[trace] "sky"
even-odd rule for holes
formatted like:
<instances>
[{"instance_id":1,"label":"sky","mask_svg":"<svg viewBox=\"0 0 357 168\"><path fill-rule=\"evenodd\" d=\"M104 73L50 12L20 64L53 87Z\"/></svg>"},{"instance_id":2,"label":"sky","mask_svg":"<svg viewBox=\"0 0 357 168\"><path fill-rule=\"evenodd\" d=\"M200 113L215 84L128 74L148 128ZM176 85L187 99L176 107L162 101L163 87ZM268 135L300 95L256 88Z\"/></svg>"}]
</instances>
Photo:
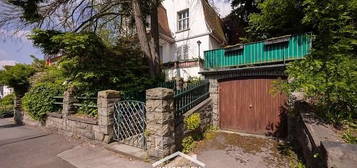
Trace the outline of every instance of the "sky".
<instances>
[{"instance_id":1,"label":"sky","mask_svg":"<svg viewBox=\"0 0 357 168\"><path fill-rule=\"evenodd\" d=\"M30 55L33 55L41 59L43 58L43 54L42 54L40 49L37 48L32 45L32 41L28 40L26 36L28 35L29 31L20 31L14 34L14 31L9 31L1 29L0 30L0 67L1 69L2 65L9 64L20 63L24 63L28 64L32 62L32 57L31 59ZM229 14L231 10L231 6L230 5L229 0L212 0L214 1L214 5L217 9L221 17L223 17Z\"/></svg>"}]
</instances>

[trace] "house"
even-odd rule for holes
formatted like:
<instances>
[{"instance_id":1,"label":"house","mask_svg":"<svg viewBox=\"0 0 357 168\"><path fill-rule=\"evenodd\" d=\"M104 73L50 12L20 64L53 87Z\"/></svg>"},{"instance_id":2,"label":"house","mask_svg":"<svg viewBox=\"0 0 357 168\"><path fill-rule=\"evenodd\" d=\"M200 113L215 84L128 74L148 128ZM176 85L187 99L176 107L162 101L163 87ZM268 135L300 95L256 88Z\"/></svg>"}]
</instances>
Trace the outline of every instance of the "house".
<instances>
[{"instance_id":1,"label":"house","mask_svg":"<svg viewBox=\"0 0 357 168\"><path fill-rule=\"evenodd\" d=\"M159 52L161 64L166 75L167 81L175 77L180 77L187 81L191 77L198 77L202 76L198 72L202 71L203 61L203 55L204 51L220 48L227 44L223 27L223 22L215 11L210 5L207 0L164 0L158 8L159 38L160 51ZM124 20L125 24L124 28L129 35L135 35L135 31L131 27L128 28L129 23L127 23L133 19L128 18ZM61 54L45 56L45 60L49 64L57 61ZM150 25L150 18L146 20Z\"/></svg>"},{"instance_id":2,"label":"house","mask_svg":"<svg viewBox=\"0 0 357 168\"><path fill-rule=\"evenodd\" d=\"M13 93L13 88L9 88L8 86L0 85L0 99L12 93Z\"/></svg>"},{"instance_id":3,"label":"house","mask_svg":"<svg viewBox=\"0 0 357 168\"><path fill-rule=\"evenodd\" d=\"M7 95L8 95L14 92L13 88L7 87L9 86L1 85L0 86L0 99L6 96ZM3 67L8 66L12 66L16 64L16 62L14 61L1 61L0 59L0 70L3 70Z\"/></svg>"},{"instance_id":4,"label":"house","mask_svg":"<svg viewBox=\"0 0 357 168\"><path fill-rule=\"evenodd\" d=\"M203 64L202 63L204 51L223 47L226 43L225 34L223 28L223 22L215 11L206 0L164 0L158 10L159 29L160 37L160 59L165 73L168 80L176 77L180 77L187 81L191 77L200 77L199 73L202 69Z\"/></svg>"}]
</instances>

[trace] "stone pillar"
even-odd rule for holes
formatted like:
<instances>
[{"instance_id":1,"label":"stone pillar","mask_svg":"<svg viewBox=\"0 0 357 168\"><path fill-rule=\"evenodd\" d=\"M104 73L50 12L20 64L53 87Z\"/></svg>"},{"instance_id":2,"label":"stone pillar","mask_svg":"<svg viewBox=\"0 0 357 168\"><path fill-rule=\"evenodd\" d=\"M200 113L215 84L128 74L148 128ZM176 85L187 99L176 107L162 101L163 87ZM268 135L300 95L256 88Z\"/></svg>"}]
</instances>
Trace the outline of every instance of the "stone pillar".
<instances>
[{"instance_id":1,"label":"stone pillar","mask_svg":"<svg viewBox=\"0 0 357 168\"><path fill-rule=\"evenodd\" d=\"M14 105L14 118L15 124L20 125L24 124L23 123L23 115L24 115L22 111L21 104L21 98L19 96L15 96Z\"/></svg>"},{"instance_id":2,"label":"stone pillar","mask_svg":"<svg viewBox=\"0 0 357 168\"><path fill-rule=\"evenodd\" d=\"M104 90L106 91L102 91L98 92L97 104L98 112L98 124L99 128L100 129L95 132L95 139L106 143L110 143L114 136L114 128L113 130L114 123L114 119L115 103L121 100L121 94L119 91L111 90Z\"/></svg>"},{"instance_id":3,"label":"stone pillar","mask_svg":"<svg viewBox=\"0 0 357 168\"><path fill-rule=\"evenodd\" d=\"M173 100L174 93L172 89L162 88L153 88L155 89L150 89L146 91L146 112L147 124L145 132L146 137L147 141L147 151L149 156L153 157L162 158L174 152L175 152L174 121L174 107Z\"/></svg>"},{"instance_id":4,"label":"stone pillar","mask_svg":"<svg viewBox=\"0 0 357 168\"><path fill-rule=\"evenodd\" d=\"M75 113L75 106L74 108L73 104L78 101L75 98L75 88L70 88L64 92L63 103L63 105L62 114L65 119L68 115Z\"/></svg>"},{"instance_id":5,"label":"stone pillar","mask_svg":"<svg viewBox=\"0 0 357 168\"><path fill-rule=\"evenodd\" d=\"M210 85L209 91L211 99L212 99L212 124L213 126L218 128L219 126L219 95L218 80L216 79L209 79Z\"/></svg>"}]
</instances>

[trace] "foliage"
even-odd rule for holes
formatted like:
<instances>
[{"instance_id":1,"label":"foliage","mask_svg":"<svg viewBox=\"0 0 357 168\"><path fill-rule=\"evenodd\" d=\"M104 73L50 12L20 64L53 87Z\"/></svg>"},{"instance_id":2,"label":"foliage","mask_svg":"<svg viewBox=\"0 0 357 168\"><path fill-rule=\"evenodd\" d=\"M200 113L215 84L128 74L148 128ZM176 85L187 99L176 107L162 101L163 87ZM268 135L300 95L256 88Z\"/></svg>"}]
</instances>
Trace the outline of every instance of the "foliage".
<instances>
[{"instance_id":1,"label":"foliage","mask_svg":"<svg viewBox=\"0 0 357 168\"><path fill-rule=\"evenodd\" d=\"M244 24L245 25L247 25L249 20L249 15L253 13L257 13L259 12L258 3L264 0L232 0L231 3L232 9L233 7L232 13L236 18L240 20L240 22Z\"/></svg>"},{"instance_id":2,"label":"foliage","mask_svg":"<svg viewBox=\"0 0 357 168\"><path fill-rule=\"evenodd\" d=\"M250 15L249 25L250 33L257 38L267 38L287 34L295 34L303 32L312 32L313 45L311 52L303 60L292 62L287 68L287 73L291 79L289 83L280 82L281 84L280 89L289 93L296 91L304 92L307 99L311 100L316 108L316 113L320 115L325 121L338 124L345 120L353 120L357 118L357 96L356 92L357 88L357 32L356 25L357 1L339 0L324 1L314 0L266 0L258 5L261 12Z\"/></svg>"},{"instance_id":3,"label":"foliage","mask_svg":"<svg viewBox=\"0 0 357 168\"><path fill-rule=\"evenodd\" d=\"M343 133L342 138L346 143L355 144L357 144L357 137L352 134L352 130L350 129L348 129Z\"/></svg>"},{"instance_id":4,"label":"foliage","mask_svg":"<svg viewBox=\"0 0 357 168\"><path fill-rule=\"evenodd\" d=\"M182 141L183 150L182 150L184 153L188 153L192 151L196 145L196 143L193 138L192 136L189 136L185 137Z\"/></svg>"},{"instance_id":5,"label":"foliage","mask_svg":"<svg viewBox=\"0 0 357 168\"><path fill-rule=\"evenodd\" d=\"M213 126L209 126L205 131L203 135L204 139L205 139L209 140L214 138L216 134L216 132L214 131L218 130L218 128Z\"/></svg>"},{"instance_id":6,"label":"foliage","mask_svg":"<svg viewBox=\"0 0 357 168\"><path fill-rule=\"evenodd\" d=\"M288 85L290 91L304 91L308 98L315 100L316 107L318 107L318 113L327 121L335 124L339 124L344 120L352 120L357 118L357 96L356 92L357 88L357 40L356 17L353 17L357 9L357 1L343 1L339 0L325 1L308 0L304 1L305 11L304 23L313 24L314 34L316 34L313 44L313 48L310 54L303 60L294 62L288 67L287 71L289 75L293 80Z\"/></svg>"},{"instance_id":7,"label":"foliage","mask_svg":"<svg viewBox=\"0 0 357 168\"><path fill-rule=\"evenodd\" d=\"M10 94L6 96L1 99L0 100L0 118L11 117L13 116L14 100L15 96L14 94Z\"/></svg>"},{"instance_id":8,"label":"foliage","mask_svg":"<svg viewBox=\"0 0 357 168\"><path fill-rule=\"evenodd\" d=\"M22 64L17 64L13 66L6 66L5 65L4 70L0 70L0 84L8 86L14 88L14 93L15 91L16 96L22 96L26 93L30 86L29 80L28 80L30 76L31 76L35 73L35 69L30 65Z\"/></svg>"},{"instance_id":9,"label":"foliage","mask_svg":"<svg viewBox=\"0 0 357 168\"><path fill-rule=\"evenodd\" d=\"M112 46L105 42L93 33L68 33L40 30L36 29L30 37L36 46L40 47L45 54L61 54L62 56L57 65L48 67L43 75L39 75L34 81L40 81L47 80L59 84L64 84L65 88L73 87L77 88L76 96L81 97L96 97L98 91L110 89L123 91L125 95L133 96L134 95L140 95L134 97L144 97L145 90L157 84L162 78L156 79L150 77L149 70L145 58L144 59L135 39L122 39L116 42L116 45ZM80 113L86 113L92 116L96 115L97 111L90 107L90 102L86 102L89 106L82 106L79 110Z\"/></svg>"},{"instance_id":10,"label":"foliage","mask_svg":"<svg viewBox=\"0 0 357 168\"><path fill-rule=\"evenodd\" d=\"M59 85L49 82L42 82L44 83L39 83L37 84L29 90L22 99L22 106L23 108L33 119L42 121L44 118L47 112L51 112L58 111L59 106L54 106L54 101L53 97L56 96L63 94L64 89L63 86Z\"/></svg>"},{"instance_id":11,"label":"foliage","mask_svg":"<svg viewBox=\"0 0 357 168\"><path fill-rule=\"evenodd\" d=\"M97 117L97 113L98 113L96 105L96 101L89 100L85 100L81 102L81 105L83 105L78 108L78 113L81 114L86 114L91 117Z\"/></svg>"},{"instance_id":12,"label":"foliage","mask_svg":"<svg viewBox=\"0 0 357 168\"><path fill-rule=\"evenodd\" d=\"M250 35L250 39L251 38L255 40L258 39L262 39L270 37L279 36L289 34L296 34L301 33L307 31L309 26L301 23L304 16L302 5L302 0L266 0L258 4L260 12L249 14L249 26L247 31Z\"/></svg>"},{"instance_id":13,"label":"foliage","mask_svg":"<svg viewBox=\"0 0 357 168\"><path fill-rule=\"evenodd\" d=\"M188 129L190 131L192 131L200 127L201 122L200 115L199 113L195 113L193 114L188 117L184 119L184 123L187 130Z\"/></svg>"}]
</instances>

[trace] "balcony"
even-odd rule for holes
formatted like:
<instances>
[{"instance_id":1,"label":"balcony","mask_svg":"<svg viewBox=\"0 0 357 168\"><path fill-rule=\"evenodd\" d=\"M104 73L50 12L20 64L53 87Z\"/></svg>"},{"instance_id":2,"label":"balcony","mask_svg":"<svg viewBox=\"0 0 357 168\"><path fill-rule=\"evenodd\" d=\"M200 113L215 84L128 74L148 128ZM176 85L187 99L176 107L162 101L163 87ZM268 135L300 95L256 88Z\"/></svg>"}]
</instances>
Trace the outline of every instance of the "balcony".
<instances>
[{"instance_id":1,"label":"balcony","mask_svg":"<svg viewBox=\"0 0 357 168\"><path fill-rule=\"evenodd\" d=\"M265 64L271 64L284 63L292 60L301 59L308 54L311 48L311 37L305 34L303 35L296 35L292 36L290 35L273 38L263 41L245 44L240 44L219 49L213 50L209 50L204 52L204 59L205 57L204 65L205 69L214 69L229 68L245 66L255 66Z\"/></svg>"}]
</instances>

